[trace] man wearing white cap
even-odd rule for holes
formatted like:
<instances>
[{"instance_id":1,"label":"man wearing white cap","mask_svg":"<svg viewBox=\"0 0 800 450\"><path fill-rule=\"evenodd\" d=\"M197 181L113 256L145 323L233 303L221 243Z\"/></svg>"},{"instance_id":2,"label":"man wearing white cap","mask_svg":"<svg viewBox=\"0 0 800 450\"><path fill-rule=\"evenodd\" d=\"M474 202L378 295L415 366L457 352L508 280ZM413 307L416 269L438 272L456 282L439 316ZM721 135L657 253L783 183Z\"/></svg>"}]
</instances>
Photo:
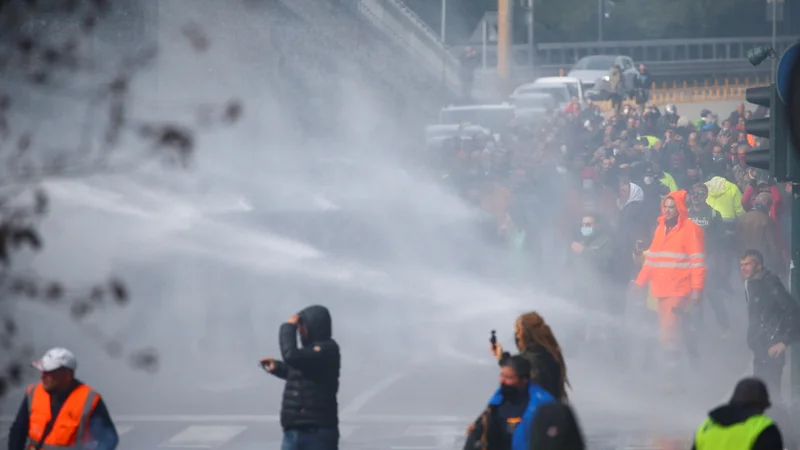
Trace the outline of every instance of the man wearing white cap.
<instances>
[{"instance_id":1,"label":"man wearing white cap","mask_svg":"<svg viewBox=\"0 0 800 450\"><path fill-rule=\"evenodd\" d=\"M47 351L40 360L33 362L32 366L41 372L41 382L29 385L8 436L8 450L53 450L82 449L90 446L95 450L115 450L119 441L118 434L105 404L99 395L90 387L74 378L74 374L77 364L75 356L66 348L54 348Z\"/></svg>"}]
</instances>

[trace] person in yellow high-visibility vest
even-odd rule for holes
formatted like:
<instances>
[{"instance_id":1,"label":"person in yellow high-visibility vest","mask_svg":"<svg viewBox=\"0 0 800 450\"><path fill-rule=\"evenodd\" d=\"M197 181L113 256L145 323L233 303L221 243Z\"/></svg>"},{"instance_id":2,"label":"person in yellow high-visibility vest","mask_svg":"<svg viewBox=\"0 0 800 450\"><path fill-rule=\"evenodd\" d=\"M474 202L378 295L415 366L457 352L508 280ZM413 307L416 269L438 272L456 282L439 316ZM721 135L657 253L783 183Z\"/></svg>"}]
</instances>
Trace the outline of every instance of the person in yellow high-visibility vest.
<instances>
[{"instance_id":1,"label":"person in yellow high-visibility vest","mask_svg":"<svg viewBox=\"0 0 800 450\"><path fill-rule=\"evenodd\" d=\"M709 412L708 417L696 432L693 450L784 450L783 438L777 425L768 417L764 413L771 405L767 388L764 382L756 378L745 378L738 382L729 403L718 407Z\"/></svg>"}]
</instances>

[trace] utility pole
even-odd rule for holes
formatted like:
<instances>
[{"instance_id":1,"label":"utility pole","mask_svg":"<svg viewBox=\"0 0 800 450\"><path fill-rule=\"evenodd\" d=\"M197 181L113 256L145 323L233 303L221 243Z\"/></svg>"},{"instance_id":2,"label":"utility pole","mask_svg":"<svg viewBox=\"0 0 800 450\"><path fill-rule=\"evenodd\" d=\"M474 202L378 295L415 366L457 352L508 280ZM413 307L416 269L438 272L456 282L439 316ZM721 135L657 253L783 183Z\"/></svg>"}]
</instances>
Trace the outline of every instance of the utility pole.
<instances>
[{"instance_id":1,"label":"utility pole","mask_svg":"<svg viewBox=\"0 0 800 450\"><path fill-rule=\"evenodd\" d=\"M511 57L511 28L512 6L510 0L498 0L498 37L497 35L498 45L497 57L498 63L498 73L501 84L501 91L502 95L506 95L509 88Z\"/></svg>"},{"instance_id":2,"label":"utility pole","mask_svg":"<svg viewBox=\"0 0 800 450\"><path fill-rule=\"evenodd\" d=\"M598 10L598 41L601 42L603 41L603 33L604 11L604 4L605 0L597 0Z\"/></svg>"},{"instance_id":3,"label":"utility pole","mask_svg":"<svg viewBox=\"0 0 800 450\"><path fill-rule=\"evenodd\" d=\"M441 76L442 86L446 86L446 72L447 50L445 42L446 34L446 28L447 0L441 0L441 13L440 34L440 38L442 46Z\"/></svg>"},{"instance_id":4,"label":"utility pole","mask_svg":"<svg viewBox=\"0 0 800 450\"><path fill-rule=\"evenodd\" d=\"M446 34L446 28L447 0L441 0L441 11L440 34L440 39L444 46Z\"/></svg>"},{"instance_id":5,"label":"utility pole","mask_svg":"<svg viewBox=\"0 0 800 450\"><path fill-rule=\"evenodd\" d=\"M778 0L771 0L772 6L772 28L771 45L773 49L776 49L777 25ZM771 58L771 77L770 79L774 82L776 76L776 72L777 58Z\"/></svg>"},{"instance_id":6,"label":"utility pole","mask_svg":"<svg viewBox=\"0 0 800 450\"><path fill-rule=\"evenodd\" d=\"M535 63L534 61L535 53L534 30L535 23L534 4L534 0L528 0L527 8L527 12L528 38L528 58L529 64L533 72Z\"/></svg>"}]
</instances>

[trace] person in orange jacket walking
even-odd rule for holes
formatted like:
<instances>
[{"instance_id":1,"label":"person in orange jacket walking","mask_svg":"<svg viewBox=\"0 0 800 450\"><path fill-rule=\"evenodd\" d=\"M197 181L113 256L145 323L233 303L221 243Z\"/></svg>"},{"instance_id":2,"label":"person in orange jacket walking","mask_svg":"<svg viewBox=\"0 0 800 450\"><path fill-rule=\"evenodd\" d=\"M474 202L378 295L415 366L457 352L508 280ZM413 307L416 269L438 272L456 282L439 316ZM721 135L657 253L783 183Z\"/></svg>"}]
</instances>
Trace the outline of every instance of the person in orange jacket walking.
<instances>
[{"instance_id":1,"label":"person in orange jacket walking","mask_svg":"<svg viewBox=\"0 0 800 450\"><path fill-rule=\"evenodd\" d=\"M649 283L652 296L658 299L658 308L660 339L669 369L677 370L680 353L680 344L682 340L681 321L687 318L690 308L699 302L702 296L706 275L704 231L689 218L686 203L687 192L682 190L668 194L662 202L662 212L649 249L645 253L644 263L634 283L638 288L644 288Z\"/></svg>"}]
</instances>

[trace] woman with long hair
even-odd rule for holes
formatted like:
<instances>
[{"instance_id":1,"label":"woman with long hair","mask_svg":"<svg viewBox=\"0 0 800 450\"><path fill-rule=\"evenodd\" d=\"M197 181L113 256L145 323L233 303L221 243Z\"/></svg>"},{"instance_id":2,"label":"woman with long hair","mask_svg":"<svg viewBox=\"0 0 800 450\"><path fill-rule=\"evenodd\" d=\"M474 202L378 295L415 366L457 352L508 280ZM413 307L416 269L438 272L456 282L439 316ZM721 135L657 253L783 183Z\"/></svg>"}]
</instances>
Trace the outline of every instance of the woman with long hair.
<instances>
[{"instance_id":1,"label":"woman with long hair","mask_svg":"<svg viewBox=\"0 0 800 450\"><path fill-rule=\"evenodd\" d=\"M560 346L551 329L537 312L529 312L519 316L515 323L515 337L516 345L521 355L531 363L531 381L537 384L550 393L555 398L565 402L568 397L565 389L569 386L566 369ZM501 362L512 355L504 351L500 344L496 344L491 347L496 358Z\"/></svg>"}]
</instances>

